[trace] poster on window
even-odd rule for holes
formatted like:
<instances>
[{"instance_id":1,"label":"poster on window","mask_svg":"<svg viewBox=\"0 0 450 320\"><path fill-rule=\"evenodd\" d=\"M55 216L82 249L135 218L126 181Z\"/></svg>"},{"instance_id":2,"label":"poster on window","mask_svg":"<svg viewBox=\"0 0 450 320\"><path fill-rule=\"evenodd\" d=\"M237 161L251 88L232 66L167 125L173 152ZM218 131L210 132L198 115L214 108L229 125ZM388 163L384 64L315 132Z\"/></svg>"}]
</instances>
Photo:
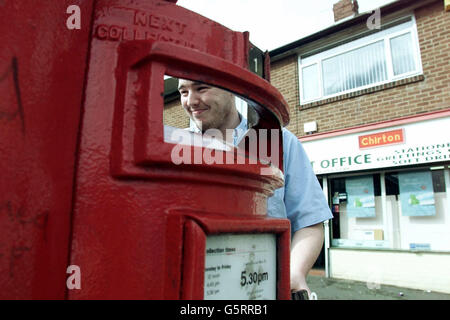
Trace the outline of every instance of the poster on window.
<instances>
[{"instance_id":1,"label":"poster on window","mask_svg":"<svg viewBox=\"0 0 450 320\"><path fill-rule=\"evenodd\" d=\"M347 195L347 213L348 217L358 217L356 218L374 217L376 216L375 209L375 201L373 180L373 176L368 176L364 177L346 178L345 180L345 184Z\"/></svg>"},{"instance_id":2,"label":"poster on window","mask_svg":"<svg viewBox=\"0 0 450 320\"><path fill-rule=\"evenodd\" d=\"M402 212L402 216L428 216L435 215L435 206L432 176L430 171L425 171L421 172L416 172L400 173L398 174L400 197Z\"/></svg>"}]
</instances>

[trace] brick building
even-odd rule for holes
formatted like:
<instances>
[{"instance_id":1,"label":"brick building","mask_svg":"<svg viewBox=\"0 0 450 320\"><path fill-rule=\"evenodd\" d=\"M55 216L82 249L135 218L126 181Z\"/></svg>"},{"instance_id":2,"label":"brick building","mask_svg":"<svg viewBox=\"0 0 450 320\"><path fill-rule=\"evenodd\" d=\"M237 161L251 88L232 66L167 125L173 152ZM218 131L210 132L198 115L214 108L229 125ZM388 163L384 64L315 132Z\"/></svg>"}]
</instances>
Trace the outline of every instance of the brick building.
<instances>
[{"instance_id":1,"label":"brick building","mask_svg":"<svg viewBox=\"0 0 450 320\"><path fill-rule=\"evenodd\" d=\"M327 276L444 292L450 292L450 176L450 33L450 13L444 0L398 0L371 12L358 13L357 1L341 0L334 5L335 25L271 51L271 82L284 96L290 107L290 123L288 127L302 142L332 208L335 219L325 224L326 234L324 253L324 264Z\"/></svg>"}]
</instances>

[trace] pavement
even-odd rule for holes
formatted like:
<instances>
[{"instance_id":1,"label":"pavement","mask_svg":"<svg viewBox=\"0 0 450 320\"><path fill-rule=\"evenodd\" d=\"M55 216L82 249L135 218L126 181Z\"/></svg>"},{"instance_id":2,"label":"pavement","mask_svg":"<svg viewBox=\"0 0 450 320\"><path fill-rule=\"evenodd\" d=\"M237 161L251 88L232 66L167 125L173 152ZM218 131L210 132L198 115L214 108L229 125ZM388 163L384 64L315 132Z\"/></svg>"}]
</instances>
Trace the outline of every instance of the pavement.
<instances>
[{"instance_id":1,"label":"pavement","mask_svg":"<svg viewBox=\"0 0 450 320\"><path fill-rule=\"evenodd\" d=\"M380 284L379 285L369 284L365 282L328 278L325 277L324 272L312 270L306 279L311 292L315 292L318 300L450 300L450 294L399 287Z\"/></svg>"}]
</instances>

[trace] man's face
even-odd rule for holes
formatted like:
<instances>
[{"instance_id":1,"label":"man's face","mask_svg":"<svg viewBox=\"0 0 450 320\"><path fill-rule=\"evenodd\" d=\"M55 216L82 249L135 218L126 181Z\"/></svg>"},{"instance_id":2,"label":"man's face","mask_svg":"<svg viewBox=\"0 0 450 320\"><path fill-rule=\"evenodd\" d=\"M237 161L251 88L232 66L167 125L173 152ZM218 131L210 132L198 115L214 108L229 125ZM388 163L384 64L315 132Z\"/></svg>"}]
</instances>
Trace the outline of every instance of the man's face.
<instances>
[{"instance_id":1,"label":"man's face","mask_svg":"<svg viewBox=\"0 0 450 320\"><path fill-rule=\"evenodd\" d=\"M213 86L206 84L188 80L180 79L178 87L181 97L181 102L182 106L196 125L204 131L213 128L221 130L222 129L227 129L224 127L234 108L234 95L231 93Z\"/></svg>"}]
</instances>

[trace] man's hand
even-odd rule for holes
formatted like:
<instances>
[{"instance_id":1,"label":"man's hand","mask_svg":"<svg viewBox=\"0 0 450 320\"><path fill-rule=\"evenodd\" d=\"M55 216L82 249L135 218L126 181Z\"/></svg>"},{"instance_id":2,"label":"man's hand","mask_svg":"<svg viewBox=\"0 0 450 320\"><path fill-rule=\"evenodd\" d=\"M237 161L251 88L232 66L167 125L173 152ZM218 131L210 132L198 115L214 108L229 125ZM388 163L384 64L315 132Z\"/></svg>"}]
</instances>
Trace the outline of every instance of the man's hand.
<instances>
[{"instance_id":1,"label":"man's hand","mask_svg":"<svg viewBox=\"0 0 450 320\"><path fill-rule=\"evenodd\" d=\"M291 291L298 291L302 289L307 290L309 296L311 292L306 282L306 276L314 264L321 251L324 239L323 223L319 223L299 230L294 233L291 245L290 268L290 273Z\"/></svg>"}]
</instances>

